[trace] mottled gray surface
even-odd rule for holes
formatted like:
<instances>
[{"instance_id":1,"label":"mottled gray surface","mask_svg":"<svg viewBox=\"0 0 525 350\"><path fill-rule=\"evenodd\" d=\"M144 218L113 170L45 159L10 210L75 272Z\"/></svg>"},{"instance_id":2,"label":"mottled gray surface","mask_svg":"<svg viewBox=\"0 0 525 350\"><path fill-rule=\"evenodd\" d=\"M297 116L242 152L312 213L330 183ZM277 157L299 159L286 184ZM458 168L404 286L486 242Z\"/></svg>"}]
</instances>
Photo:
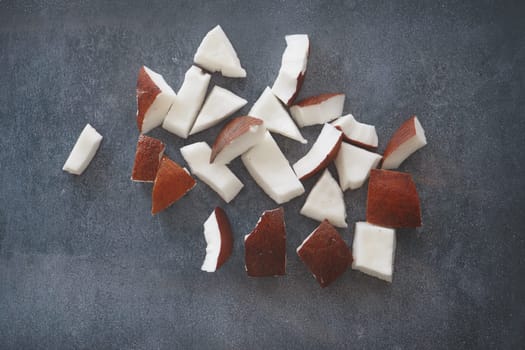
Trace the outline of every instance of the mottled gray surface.
<instances>
[{"instance_id":1,"label":"mottled gray surface","mask_svg":"<svg viewBox=\"0 0 525 350\"><path fill-rule=\"evenodd\" d=\"M65 1L0 1L0 307L0 349L234 349L279 348L302 349L337 348L519 348L525 340L524 191L525 187L524 4L495 1L412 1L285 2ZM229 206L201 182L182 200L154 218L150 215L151 185L129 182L137 134L135 123L135 80L142 63L161 73L176 90L204 33L216 24L221 24L235 46L249 77L241 81L213 76L213 81L247 98L250 105L277 75L286 33L309 33L311 41L311 55L302 96L341 90L347 94L345 109L363 121L377 125L381 152L394 129L411 114L419 115L430 144L404 163L401 170L413 173L422 201L424 226L418 230L399 230L394 280L391 285L351 270L327 289L321 289L295 255L295 249L317 223L298 215L305 194L284 206L288 232L288 275L282 278L250 279L244 273L242 236L251 230L263 210L277 207L253 182L238 159L231 166L247 186ZM199 270L205 247L201 225L215 205L223 205L232 222L236 238L233 256L219 272L210 275ZM62 172L61 168L82 128L89 121L105 138L91 166L80 178ZM159 129L151 133L168 143L167 154L183 164L178 147L201 139L212 143L218 127L183 141ZM349 223L364 219L366 190L345 193ZM288 159L295 161L310 147L276 136ZM309 127L303 132L312 143L321 127ZM351 244L353 227L338 231ZM304 183L309 191L317 177Z\"/></svg>"}]
</instances>

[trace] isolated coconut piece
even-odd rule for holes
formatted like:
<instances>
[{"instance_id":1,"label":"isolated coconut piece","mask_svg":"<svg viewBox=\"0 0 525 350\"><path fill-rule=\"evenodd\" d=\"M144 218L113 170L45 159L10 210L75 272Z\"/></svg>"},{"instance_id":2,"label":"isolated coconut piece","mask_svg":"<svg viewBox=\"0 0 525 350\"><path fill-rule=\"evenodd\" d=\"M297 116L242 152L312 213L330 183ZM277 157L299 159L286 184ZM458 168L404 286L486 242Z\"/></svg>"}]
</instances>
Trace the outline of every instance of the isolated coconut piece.
<instances>
[{"instance_id":1,"label":"isolated coconut piece","mask_svg":"<svg viewBox=\"0 0 525 350\"><path fill-rule=\"evenodd\" d=\"M302 180L306 179L312 176L316 173L322 170L336 157L342 142L342 132L329 124L324 124L324 125L317 139L307 154L293 164L293 168L297 176Z\"/></svg>"},{"instance_id":2,"label":"isolated coconut piece","mask_svg":"<svg viewBox=\"0 0 525 350\"><path fill-rule=\"evenodd\" d=\"M352 114L348 114L339 118L332 122L334 126L343 132L344 140L357 146L373 151L378 148L378 138L375 126L356 121Z\"/></svg>"},{"instance_id":3,"label":"isolated coconut piece","mask_svg":"<svg viewBox=\"0 0 525 350\"><path fill-rule=\"evenodd\" d=\"M281 61L281 66L277 77L272 87L272 91L284 104L288 106L293 103L303 83L306 71L309 52L309 39L307 35L303 34L297 34L295 35L289 35L285 36L287 46L283 54Z\"/></svg>"},{"instance_id":4,"label":"isolated coconut piece","mask_svg":"<svg viewBox=\"0 0 525 350\"><path fill-rule=\"evenodd\" d=\"M369 176L371 169L376 168L381 160L381 155L360 148L347 143L343 142L336 158L334 162L338 173L340 186L343 191L350 189L354 190L361 187Z\"/></svg>"},{"instance_id":5,"label":"isolated coconut piece","mask_svg":"<svg viewBox=\"0 0 525 350\"><path fill-rule=\"evenodd\" d=\"M75 175L81 175L93 159L99 147L103 137L89 124L86 124L78 138L63 167L63 170Z\"/></svg>"},{"instance_id":6,"label":"isolated coconut piece","mask_svg":"<svg viewBox=\"0 0 525 350\"><path fill-rule=\"evenodd\" d=\"M162 125L164 129L182 138L187 138L190 130L200 109L205 98L211 75L202 71L201 69L195 66L191 66L189 70L186 72L184 81L175 98Z\"/></svg>"},{"instance_id":7,"label":"isolated coconut piece","mask_svg":"<svg viewBox=\"0 0 525 350\"><path fill-rule=\"evenodd\" d=\"M263 190L267 194L278 204L284 203L304 193L304 188L292 169L288 161L271 135L267 130L263 140L242 155L242 161L252 177Z\"/></svg>"},{"instance_id":8,"label":"isolated coconut piece","mask_svg":"<svg viewBox=\"0 0 525 350\"><path fill-rule=\"evenodd\" d=\"M159 164L165 150L165 144L158 139L141 134L138 139L134 163L132 171L131 180L139 182L154 182Z\"/></svg>"},{"instance_id":9,"label":"isolated coconut piece","mask_svg":"<svg viewBox=\"0 0 525 350\"><path fill-rule=\"evenodd\" d=\"M329 93L307 98L290 107L290 113L300 128L301 127L325 123L334 119L339 118L342 114L345 99L345 95L341 93Z\"/></svg>"},{"instance_id":10,"label":"isolated coconut piece","mask_svg":"<svg viewBox=\"0 0 525 350\"><path fill-rule=\"evenodd\" d=\"M395 230L375 225L365 222L356 222L354 237L352 248L353 261L352 268L374 277L390 282L392 282L393 268L395 254L396 242Z\"/></svg>"},{"instance_id":11,"label":"isolated coconut piece","mask_svg":"<svg viewBox=\"0 0 525 350\"><path fill-rule=\"evenodd\" d=\"M214 272L222 266L231 255L233 248L233 237L230 223L226 214L222 208L216 207L204 224L204 234L207 245L206 250L206 256L201 268L201 271Z\"/></svg>"},{"instance_id":12,"label":"isolated coconut piece","mask_svg":"<svg viewBox=\"0 0 525 350\"><path fill-rule=\"evenodd\" d=\"M213 87L196 119L194 124L191 130L190 135L200 132L217 124L241 108L246 105L247 101L228 90L216 85Z\"/></svg>"},{"instance_id":13,"label":"isolated coconut piece","mask_svg":"<svg viewBox=\"0 0 525 350\"><path fill-rule=\"evenodd\" d=\"M187 170L170 159L166 156L163 156L160 163L153 186L152 195L152 214L155 214L165 209L178 200L194 187L196 183Z\"/></svg>"},{"instance_id":14,"label":"isolated coconut piece","mask_svg":"<svg viewBox=\"0 0 525 350\"><path fill-rule=\"evenodd\" d=\"M194 62L201 67L211 72L220 72L224 77L239 78L246 77L246 71L241 67L241 63L233 46L220 25L218 25L208 32L203 39L194 57Z\"/></svg>"},{"instance_id":15,"label":"isolated coconut piece","mask_svg":"<svg viewBox=\"0 0 525 350\"><path fill-rule=\"evenodd\" d=\"M345 272L352 262L352 255L348 246L337 231L327 220L323 220L319 226L310 234L296 250L298 255L322 287L326 287L334 281Z\"/></svg>"},{"instance_id":16,"label":"isolated coconut piece","mask_svg":"<svg viewBox=\"0 0 525 350\"><path fill-rule=\"evenodd\" d=\"M248 116L242 116L233 119L225 125L218 135L212 147L212 152L210 158L210 162L221 164L227 164L235 158L248 150L263 139L266 131L262 120Z\"/></svg>"},{"instance_id":17,"label":"isolated coconut piece","mask_svg":"<svg viewBox=\"0 0 525 350\"><path fill-rule=\"evenodd\" d=\"M274 95L269 87L267 87L248 113L248 115L258 118L264 121L264 124L267 129L305 144L307 141L301 134L299 130L284 107Z\"/></svg>"},{"instance_id":18,"label":"isolated coconut piece","mask_svg":"<svg viewBox=\"0 0 525 350\"><path fill-rule=\"evenodd\" d=\"M171 106L176 95L172 88L167 84L162 76L143 65L139 72L136 89L137 103L137 122L138 130L142 133L146 133L156 127L161 125Z\"/></svg>"},{"instance_id":19,"label":"isolated coconut piece","mask_svg":"<svg viewBox=\"0 0 525 350\"><path fill-rule=\"evenodd\" d=\"M381 226L395 228L404 228L417 227L421 226L421 214L420 203L416 187L410 174L386 170L371 169L367 201L366 218L369 223Z\"/></svg>"},{"instance_id":20,"label":"isolated coconut piece","mask_svg":"<svg viewBox=\"0 0 525 350\"><path fill-rule=\"evenodd\" d=\"M249 234L245 236L245 265L248 276L258 277L284 275L286 272L286 235L284 219L284 211L282 207L272 210L265 211L260 218L253 231Z\"/></svg>"},{"instance_id":21,"label":"isolated coconut piece","mask_svg":"<svg viewBox=\"0 0 525 350\"><path fill-rule=\"evenodd\" d=\"M425 133L419 121L415 115L402 124L389 141L383 156L382 169L397 169L403 161L416 151L427 144Z\"/></svg>"},{"instance_id":22,"label":"isolated coconut piece","mask_svg":"<svg viewBox=\"0 0 525 350\"><path fill-rule=\"evenodd\" d=\"M211 153L211 149L206 142L198 142L182 147L180 150L181 154L188 164L192 172L192 173L218 193L223 200L228 203L238 194L243 187L242 183L226 165L218 164L209 162Z\"/></svg>"},{"instance_id":23,"label":"isolated coconut piece","mask_svg":"<svg viewBox=\"0 0 525 350\"><path fill-rule=\"evenodd\" d=\"M347 227L346 218L346 209L342 191L338 184L327 169L326 169L312 189L299 213L320 222L326 219L334 226L345 228Z\"/></svg>"}]
</instances>

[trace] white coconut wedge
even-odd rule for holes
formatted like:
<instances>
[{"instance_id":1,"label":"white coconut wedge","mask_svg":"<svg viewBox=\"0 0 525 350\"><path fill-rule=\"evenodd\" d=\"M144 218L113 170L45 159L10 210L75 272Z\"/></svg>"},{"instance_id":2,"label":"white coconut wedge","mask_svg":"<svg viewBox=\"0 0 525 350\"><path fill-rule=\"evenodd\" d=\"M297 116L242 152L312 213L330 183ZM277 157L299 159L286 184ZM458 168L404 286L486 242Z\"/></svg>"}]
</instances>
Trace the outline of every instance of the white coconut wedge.
<instances>
[{"instance_id":1,"label":"white coconut wedge","mask_svg":"<svg viewBox=\"0 0 525 350\"><path fill-rule=\"evenodd\" d=\"M186 72L184 81L175 98L162 125L164 129L182 138L187 138L190 130L201 107L205 97L211 76L210 74L204 72L196 66L193 66Z\"/></svg>"},{"instance_id":2,"label":"white coconut wedge","mask_svg":"<svg viewBox=\"0 0 525 350\"><path fill-rule=\"evenodd\" d=\"M425 133L417 117L413 116L402 124L389 141L383 156L382 169L395 169L399 167L403 161L416 151L427 144Z\"/></svg>"},{"instance_id":3,"label":"white coconut wedge","mask_svg":"<svg viewBox=\"0 0 525 350\"><path fill-rule=\"evenodd\" d=\"M304 187L295 174L286 158L269 132L267 131L263 140L241 156L242 160L245 166L258 185L262 188L264 192L274 200L278 204L284 203L304 193Z\"/></svg>"},{"instance_id":4,"label":"white coconut wedge","mask_svg":"<svg viewBox=\"0 0 525 350\"><path fill-rule=\"evenodd\" d=\"M245 105L248 101L243 98L226 89L216 85L213 87L200 111L190 132L190 136L194 134L209 128L217 124L237 111Z\"/></svg>"},{"instance_id":5,"label":"white coconut wedge","mask_svg":"<svg viewBox=\"0 0 525 350\"><path fill-rule=\"evenodd\" d=\"M341 130L343 133L344 140L357 146L365 148L369 150L373 150L377 149L378 145L378 138L375 126L363 123L356 121L352 114L348 114L339 118L332 122L332 125Z\"/></svg>"},{"instance_id":6,"label":"white coconut wedge","mask_svg":"<svg viewBox=\"0 0 525 350\"><path fill-rule=\"evenodd\" d=\"M360 148L347 143L343 142L337 156L334 161L338 173L340 186L343 191L349 189L353 190L361 187L369 176L371 170L377 167L382 157L378 154Z\"/></svg>"},{"instance_id":7,"label":"white coconut wedge","mask_svg":"<svg viewBox=\"0 0 525 350\"><path fill-rule=\"evenodd\" d=\"M342 142L342 132L329 124L325 124L322 129L317 139L307 154L292 165L297 176L302 180L306 179L312 176L316 173L322 170L336 157Z\"/></svg>"},{"instance_id":8,"label":"white coconut wedge","mask_svg":"<svg viewBox=\"0 0 525 350\"><path fill-rule=\"evenodd\" d=\"M188 164L193 174L210 187L228 204L243 188L243 184L226 165L218 164L209 162L211 153L211 149L206 142L198 142L182 147L180 151L183 157Z\"/></svg>"},{"instance_id":9,"label":"white coconut wedge","mask_svg":"<svg viewBox=\"0 0 525 350\"><path fill-rule=\"evenodd\" d=\"M266 127L269 130L305 144L307 141L301 134L299 130L286 110L281 103L268 86L263 92L259 98L254 104L248 114L249 115L263 120Z\"/></svg>"},{"instance_id":10,"label":"white coconut wedge","mask_svg":"<svg viewBox=\"0 0 525 350\"><path fill-rule=\"evenodd\" d=\"M323 94L307 98L290 107L290 113L300 128L301 127L325 123L340 117L342 113L345 99L345 95L341 93L330 93L328 94Z\"/></svg>"},{"instance_id":11,"label":"white coconut wedge","mask_svg":"<svg viewBox=\"0 0 525 350\"><path fill-rule=\"evenodd\" d=\"M212 147L212 152L210 156L210 162L218 164L228 164L229 162L245 152L262 140L264 137L266 129L262 120L248 116L242 116L233 119L223 127L216 139Z\"/></svg>"},{"instance_id":12,"label":"white coconut wedge","mask_svg":"<svg viewBox=\"0 0 525 350\"><path fill-rule=\"evenodd\" d=\"M343 192L328 170L325 170L323 174L319 179L312 189L300 211L300 214L321 222L326 219L334 226L345 228L347 227L346 218L346 209L343 196Z\"/></svg>"},{"instance_id":13,"label":"white coconut wedge","mask_svg":"<svg viewBox=\"0 0 525 350\"><path fill-rule=\"evenodd\" d=\"M272 87L272 91L284 104L288 106L293 103L303 83L306 72L307 64L309 53L309 39L307 35L301 34L294 35L287 35L285 38L287 46L283 54L281 61L281 66L277 77Z\"/></svg>"},{"instance_id":14,"label":"white coconut wedge","mask_svg":"<svg viewBox=\"0 0 525 350\"><path fill-rule=\"evenodd\" d=\"M214 272L224 264L231 255L233 248L233 237L230 223L226 214L222 208L216 207L204 224L204 234L207 245L205 258L201 268L202 271L210 272Z\"/></svg>"},{"instance_id":15,"label":"white coconut wedge","mask_svg":"<svg viewBox=\"0 0 525 350\"><path fill-rule=\"evenodd\" d=\"M146 133L156 127L160 126L165 118L171 106L176 95L172 88L167 84L162 76L143 65L139 72L136 88L137 106L137 125L140 133Z\"/></svg>"},{"instance_id":16,"label":"white coconut wedge","mask_svg":"<svg viewBox=\"0 0 525 350\"><path fill-rule=\"evenodd\" d=\"M89 124L87 124L82 131L76 142L65 163L63 166L63 170L75 175L81 175L88 166L94 157L99 147L103 137Z\"/></svg>"},{"instance_id":17,"label":"white coconut wedge","mask_svg":"<svg viewBox=\"0 0 525 350\"><path fill-rule=\"evenodd\" d=\"M205 35L194 57L194 63L210 72L220 72L224 77L239 78L246 77L246 71L242 67L236 52L233 46L220 25L217 25Z\"/></svg>"},{"instance_id":18,"label":"white coconut wedge","mask_svg":"<svg viewBox=\"0 0 525 350\"><path fill-rule=\"evenodd\" d=\"M352 268L374 277L390 282L392 282L394 259L395 255L396 241L395 230L374 225L364 222L356 222L354 237L352 248L353 261Z\"/></svg>"}]
</instances>

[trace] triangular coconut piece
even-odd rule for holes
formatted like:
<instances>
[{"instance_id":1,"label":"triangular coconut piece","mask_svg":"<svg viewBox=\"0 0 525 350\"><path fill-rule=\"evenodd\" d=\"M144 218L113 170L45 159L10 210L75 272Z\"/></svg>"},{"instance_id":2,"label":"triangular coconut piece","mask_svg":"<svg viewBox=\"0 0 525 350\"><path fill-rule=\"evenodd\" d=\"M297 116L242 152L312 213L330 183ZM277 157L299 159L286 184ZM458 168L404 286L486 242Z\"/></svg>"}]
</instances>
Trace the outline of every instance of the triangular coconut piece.
<instances>
[{"instance_id":1,"label":"triangular coconut piece","mask_svg":"<svg viewBox=\"0 0 525 350\"><path fill-rule=\"evenodd\" d=\"M248 276L259 277L284 275L286 272L286 234L284 218L284 209L281 207L276 209L265 211L260 218L252 232L245 236L245 265Z\"/></svg>"},{"instance_id":2,"label":"triangular coconut piece","mask_svg":"<svg viewBox=\"0 0 525 350\"><path fill-rule=\"evenodd\" d=\"M217 85L213 87L196 119L194 124L191 130L190 135L200 132L217 124L243 107L248 101L230 91Z\"/></svg>"},{"instance_id":3,"label":"triangular coconut piece","mask_svg":"<svg viewBox=\"0 0 525 350\"><path fill-rule=\"evenodd\" d=\"M152 214L155 214L165 209L185 195L190 190L194 187L196 183L187 170L176 163L164 155L161 160L159 168L157 172L153 187L152 196Z\"/></svg>"},{"instance_id":4,"label":"triangular coconut piece","mask_svg":"<svg viewBox=\"0 0 525 350\"><path fill-rule=\"evenodd\" d=\"M342 191L338 184L327 168L312 189L305 202L300 212L300 214L321 222L326 219L334 226L345 228L347 227L346 218L346 209Z\"/></svg>"},{"instance_id":5,"label":"triangular coconut piece","mask_svg":"<svg viewBox=\"0 0 525 350\"><path fill-rule=\"evenodd\" d=\"M239 78L246 77L246 71L241 67L241 63L233 46L220 25L217 25L216 27L209 31L203 39L194 57L194 63L211 72L220 72L224 77Z\"/></svg>"},{"instance_id":6,"label":"triangular coconut piece","mask_svg":"<svg viewBox=\"0 0 525 350\"><path fill-rule=\"evenodd\" d=\"M340 186L343 191L347 190L349 188L353 190L361 187L369 176L371 169L376 168L382 158L381 155L374 153L350 144L343 142L336 158L334 162L338 173Z\"/></svg>"},{"instance_id":7,"label":"triangular coconut piece","mask_svg":"<svg viewBox=\"0 0 525 350\"><path fill-rule=\"evenodd\" d=\"M156 127L161 125L171 106L176 95L172 88L167 84L162 76L143 65L139 72L136 88L137 108L137 124L138 128L141 133L146 133Z\"/></svg>"},{"instance_id":8,"label":"triangular coconut piece","mask_svg":"<svg viewBox=\"0 0 525 350\"><path fill-rule=\"evenodd\" d=\"M262 94L252 107L248 114L249 115L263 120L267 129L305 144L307 141L302 135L290 116L278 99L272 92L270 88L266 87Z\"/></svg>"},{"instance_id":9,"label":"triangular coconut piece","mask_svg":"<svg viewBox=\"0 0 525 350\"><path fill-rule=\"evenodd\" d=\"M158 168L166 147L164 143L158 139L141 134L138 139L131 179L131 180L139 182L154 182Z\"/></svg>"},{"instance_id":10,"label":"triangular coconut piece","mask_svg":"<svg viewBox=\"0 0 525 350\"><path fill-rule=\"evenodd\" d=\"M427 144L425 133L417 117L413 115L411 118L404 122L394 134L390 140L384 152L382 166L383 169L395 169L399 167L403 161L416 151Z\"/></svg>"}]
</instances>

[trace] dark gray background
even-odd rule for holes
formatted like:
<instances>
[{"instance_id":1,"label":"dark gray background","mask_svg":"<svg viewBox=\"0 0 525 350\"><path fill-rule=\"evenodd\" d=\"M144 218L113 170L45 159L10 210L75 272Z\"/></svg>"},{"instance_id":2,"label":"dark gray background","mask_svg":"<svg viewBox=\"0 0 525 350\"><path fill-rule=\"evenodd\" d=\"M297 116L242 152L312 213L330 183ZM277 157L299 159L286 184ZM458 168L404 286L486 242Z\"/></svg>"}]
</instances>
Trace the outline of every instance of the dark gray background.
<instances>
[{"instance_id":1,"label":"dark gray background","mask_svg":"<svg viewBox=\"0 0 525 350\"><path fill-rule=\"evenodd\" d=\"M525 340L524 187L524 115L525 13L523 4L495 1L348 1L294 2L272 1L144 1L0 1L0 349L119 349L390 348L519 348ZM418 230L400 230L392 285L351 270L329 287L322 290L295 255L295 249L318 223L298 215L306 194L285 205L288 240L288 275L280 278L249 279L244 273L242 237L252 230L262 210L277 207L253 182L238 159L231 166L246 185L238 197L227 206L202 182L179 202L155 217L150 216L151 185L132 183L129 179L138 134L135 122L135 79L142 63L161 73L176 91L203 35L216 24L221 24L234 45L249 77L235 80L214 76L213 81L245 97L250 103L241 111L246 113L267 84L272 85L278 71L287 33L308 33L312 46L307 75L300 97L326 92L346 92L345 111L377 127L381 153L394 129L413 113L419 116L430 144L406 161L400 169L412 173L421 197L424 226ZM212 275L199 271L206 250L201 226L215 205L222 205L230 217L236 238L233 255L222 269ZM105 137L98 153L85 173L78 178L60 170L80 132L88 121ZM366 187L345 194L350 227L339 232L351 245L354 222L365 218ZM167 154L184 165L179 147L200 140L212 142L220 126L184 141L159 129L151 133L168 143ZM321 127L310 127L302 130L311 143L306 146L276 135L276 139L292 163L303 155L314 140ZM308 191L317 177L305 182Z\"/></svg>"}]
</instances>

